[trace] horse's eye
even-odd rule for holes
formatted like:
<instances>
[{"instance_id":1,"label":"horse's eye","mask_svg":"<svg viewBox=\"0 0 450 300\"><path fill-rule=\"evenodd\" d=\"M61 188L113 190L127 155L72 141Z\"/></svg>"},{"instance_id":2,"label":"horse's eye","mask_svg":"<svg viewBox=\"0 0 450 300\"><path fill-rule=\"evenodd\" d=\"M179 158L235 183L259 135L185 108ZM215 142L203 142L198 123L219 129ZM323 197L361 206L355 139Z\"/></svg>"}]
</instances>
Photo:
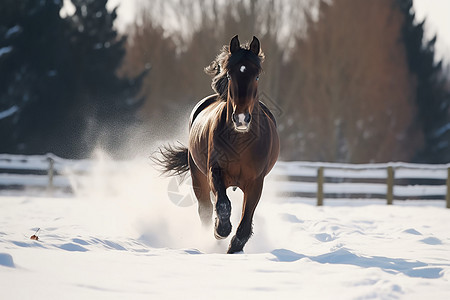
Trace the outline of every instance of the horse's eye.
<instances>
[{"instance_id":1,"label":"horse's eye","mask_svg":"<svg viewBox=\"0 0 450 300\"><path fill-rule=\"evenodd\" d=\"M229 72L227 72L227 79L230 80L231 80L231 78Z\"/></svg>"},{"instance_id":2,"label":"horse's eye","mask_svg":"<svg viewBox=\"0 0 450 300\"><path fill-rule=\"evenodd\" d=\"M260 80L259 79L259 75L257 76L256 77L256 81Z\"/></svg>"}]
</instances>

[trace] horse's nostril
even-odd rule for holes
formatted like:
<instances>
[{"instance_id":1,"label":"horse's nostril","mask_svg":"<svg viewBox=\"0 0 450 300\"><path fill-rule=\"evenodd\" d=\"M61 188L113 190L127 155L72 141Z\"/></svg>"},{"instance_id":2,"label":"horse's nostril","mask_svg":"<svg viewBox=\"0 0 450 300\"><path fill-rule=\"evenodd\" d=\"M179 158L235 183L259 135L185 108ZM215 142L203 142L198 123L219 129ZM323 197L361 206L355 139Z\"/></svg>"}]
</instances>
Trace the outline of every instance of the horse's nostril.
<instances>
[{"instance_id":1,"label":"horse's nostril","mask_svg":"<svg viewBox=\"0 0 450 300\"><path fill-rule=\"evenodd\" d=\"M239 120L237 115L234 113L233 112L232 117L233 122L238 123Z\"/></svg>"},{"instance_id":2,"label":"horse's nostril","mask_svg":"<svg viewBox=\"0 0 450 300\"><path fill-rule=\"evenodd\" d=\"M249 124L251 119L251 115L248 113L241 113L237 114L233 113L232 115L232 119L234 123L239 124L243 124L241 125L248 124Z\"/></svg>"},{"instance_id":3,"label":"horse's nostril","mask_svg":"<svg viewBox=\"0 0 450 300\"><path fill-rule=\"evenodd\" d=\"M244 120L247 124L250 123L251 119L251 115L248 113L245 114L245 119Z\"/></svg>"}]
</instances>

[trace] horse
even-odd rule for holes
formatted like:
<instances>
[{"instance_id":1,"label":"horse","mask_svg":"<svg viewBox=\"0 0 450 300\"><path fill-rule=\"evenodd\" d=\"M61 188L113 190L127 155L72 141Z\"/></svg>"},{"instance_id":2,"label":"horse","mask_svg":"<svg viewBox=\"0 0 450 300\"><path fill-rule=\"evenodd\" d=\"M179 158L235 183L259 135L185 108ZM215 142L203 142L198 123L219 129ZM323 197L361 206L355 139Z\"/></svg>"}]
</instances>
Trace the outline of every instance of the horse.
<instances>
[{"instance_id":1,"label":"horse","mask_svg":"<svg viewBox=\"0 0 450 300\"><path fill-rule=\"evenodd\" d=\"M198 213L203 224L207 226L212 223L212 214L215 209L214 236L218 239L224 239L230 235L232 228L230 218L232 205L227 195L227 188L240 188L244 195L241 219L235 234L230 241L227 253L241 252L253 233L253 216L261 196L265 177L272 169L278 158L280 147L275 118L265 104L258 100L258 84L264 58L258 38L253 37L252 42L241 47L237 34L231 40L229 46L224 46L213 62L204 70L213 77L211 86L216 93L203 99L194 107L189 120L189 139L188 146L164 146L160 148L157 161L163 168L163 172L172 175L182 175L190 171L193 189L198 202ZM212 190L214 198L212 203L210 196Z\"/></svg>"}]
</instances>

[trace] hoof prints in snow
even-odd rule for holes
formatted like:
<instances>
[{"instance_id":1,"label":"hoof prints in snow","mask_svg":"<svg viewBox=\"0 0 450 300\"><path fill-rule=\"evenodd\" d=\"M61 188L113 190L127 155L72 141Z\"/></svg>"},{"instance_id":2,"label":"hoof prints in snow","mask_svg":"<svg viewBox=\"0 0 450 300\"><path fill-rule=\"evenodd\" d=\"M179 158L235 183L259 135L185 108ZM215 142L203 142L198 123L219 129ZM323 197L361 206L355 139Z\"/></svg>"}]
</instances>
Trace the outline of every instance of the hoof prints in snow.
<instances>
[{"instance_id":1,"label":"hoof prints in snow","mask_svg":"<svg viewBox=\"0 0 450 300\"><path fill-rule=\"evenodd\" d=\"M82 239L76 238L75 238L71 240L74 243L68 243L61 245L54 245L58 248L68 251L75 251L84 252L89 251L88 246L95 245L100 245L104 247L104 248L123 251L126 251L127 249L119 244L118 243L107 240L103 240L95 238L91 239L90 242Z\"/></svg>"},{"instance_id":2,"label":"hoof prints in snow","mask_svg":"<svg viewBox=\"0 0 450 300\"><path fill-rule=\"evenodd\" d=\"M15 268L15 266L13 258L10 254L6 253L0 253L0 266L8 267L13 268Z\"/></svg>"},{"instance_id":3,"label":"hoof prints in snow","mask_svg":"<svg viewBox=\"0 0 450 300\"><path fill-rule=\"evenodd\" d=\"M322 242L328 242L332 241L336 239L336 237L330 236L332 235L325 233L321 233L323 234L317 234L316 233L315 238L318 240Z\"/></svg>"},{"instance_id":4,"label":"hoof prints in snow","mask_svg":"<svg viewBox=\"0 0 450 300\"><path fill-rule=\"evenodd\" d=\"M298 219L295 215L289 214L285 213L287 214L282 214L281 217L283 220L291 223L304 223L304 221Z\"/></svg>"},{"instance_id":5,"label":"hoof prints in snow","mask_svg":"<svg viewBox=\"0 0 450 300\"><path fill-rule=\"evenodd\" d=\"M405 230L402 232L414 235L422 235L421 233L416 230L412 228Z\"/></svg>"},{"instance_id":6,"label":"hoof prints in snow","mask_svg":"<svg viewBox=\"0 0 450 300\"><path fill-rule=\"evenodd\" d=\"M443 242L439 239L434 237L430 237L426 238L420 241L422 242L429 245L441 245L442 243Z\"/></svg>"},{"instance_id":7,"label":"hoof prints in snow","mask_svg":"<svg viewBox=\"0 0 450 300\"><path fill-rule=\"evenodd\" d=\"M309 260L323 264L338 264L358 266L358 267L367 268L377 267L388 273L402 273L410 277L423 278L439 278L443 276L442 268L432 267L420 261L412 262L401 259L396 259L378 256L368 257L358 256L346 249L340 249L334 252L316 256L308 256L285 249L276 249L270 253L275 256L274 261L285 262L293 262L307 257Z\"/></svg>"},{"instance_id":8,"label":"hoof prints in snow","mask_svg":"<svg viewBox=\"0 0 450 300\"><path fill-rule=\"evenodd\" d=\"M87 201L83 198L29 198L24 202L20 198L0 197L0 287L2 299L16 299L19 291L10 287L19 285L22 299L50 299L55 294L70 294L70 298L106 299L151 297L157 299L189 299L204 295L224 295L218 299L240 298L245 295L252 299L294 298L301 294L310 299L354 299L450 299L450 269L448 223L449 211L442 207L433 207L427 203L426 207L371 205L343 205L318 208L307 203L294 203L285 198L275 201L264 195L255 219L255 232L242 255L225 255L228 243L214 240L212 228L202 229L195 207L182 208L173 206L168 198L146 197L145 203L156 201L156 205L136 205L133 198L113 199L106 198L100 203ZM28 239L38 226L43 228L38 241ZM103 208L102 214L97 213L97 207ZM118 222L111 225L111 219Z\"/></svg>"},{"instance_id":9,"label":"hoof prints in snow","mask_svg":"<svg viewBox=\"0 0 450 300\"><path fill-rule=\"evenodd\" d=\"M64 250L69 251L85 252L89 250L79 245L71 243L66 243L68 244L65 244L58 246L57 247Z\"/></svg>"}]
</instances>

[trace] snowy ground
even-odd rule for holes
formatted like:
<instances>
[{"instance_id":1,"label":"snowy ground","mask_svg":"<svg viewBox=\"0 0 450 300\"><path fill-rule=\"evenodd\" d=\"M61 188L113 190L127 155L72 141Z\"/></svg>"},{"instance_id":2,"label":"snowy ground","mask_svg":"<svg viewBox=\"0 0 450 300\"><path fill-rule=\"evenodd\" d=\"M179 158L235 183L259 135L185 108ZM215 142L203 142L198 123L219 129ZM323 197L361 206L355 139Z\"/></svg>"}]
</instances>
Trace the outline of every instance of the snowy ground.
<instances>
[{"instance_id":1,"label":"snowy ground","mask_svg":"<svg viewBox=\"0 0 450 300\"><path fill-rule=\"evenodd\" d=\"M225 255L229 239L219 242L214 239L212 229L203 229L198 219L195 206L183 207L175 205L170 195L170 180L159 178L147 163L140 163L114 176L99 169L82 189L77 190L76 196L47 197L26 192L14 196L3 194L0 198L0 281L1 299L226 299L231 297L241 299L450 299L450 210L444 208L444 202L398 202L393 206L385 206L384 202L342 201L327 200L324 207L314 207L314 201L280 199L272 195L277 185L268 182L254 220L254 235L245 248L245 253ZM230 192L233 204L233 225L237 224L240 212L240 192ZM39 227L39 241L29 239Z\"/></svg>"}]
</instances>

